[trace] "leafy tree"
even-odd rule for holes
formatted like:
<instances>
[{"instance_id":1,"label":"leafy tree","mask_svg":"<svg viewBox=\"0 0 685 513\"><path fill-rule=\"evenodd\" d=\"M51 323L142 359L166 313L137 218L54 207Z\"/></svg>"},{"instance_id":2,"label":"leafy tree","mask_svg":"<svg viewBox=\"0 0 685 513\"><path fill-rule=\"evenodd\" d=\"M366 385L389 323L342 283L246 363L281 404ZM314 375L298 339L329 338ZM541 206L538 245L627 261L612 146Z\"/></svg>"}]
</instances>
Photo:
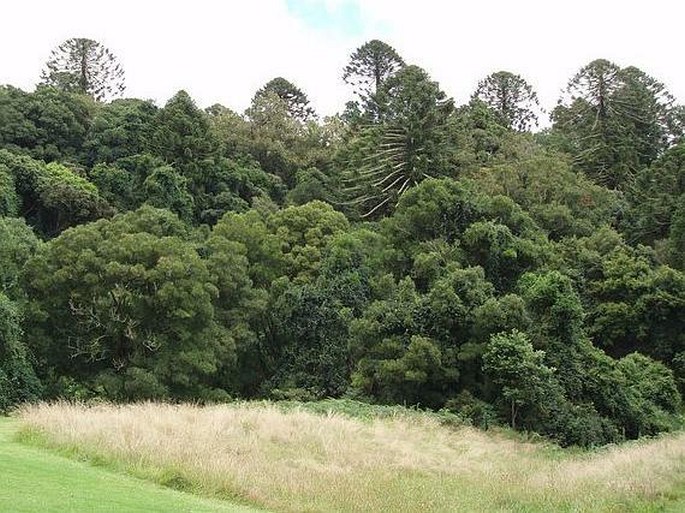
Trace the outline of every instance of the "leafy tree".
<instances>
[{"instance_id":1,"label":"leafy tree","mask_svg":"<svg viewBox=\"0 0 685 513\"><path fill-rule=\"evenodd\" d=\"M278 343L268 349L273 363L265 388L274 396L281 394L286 397L298 393L304 398L339 397L346 390L349 378L347 339L349 312L341 302L338 296L341 291L333 288L331 282L320 280L315 284L291 285L275 298L271 314L274 325L274 340ZM336 286L343 282L336 279Z\"/></svg>"},{"instance_id":2,"label":"leafy tree","mask_svg":"<svg viewBox=\"0 0 685 513\"><path fill-rule=\"evenodd\" d=\"M588 321L589 330L598 345L614 356L620 357L637 350L662 361L669 362L685 347L685 328L681 314L685 299L685 276L680 272L665 266L655 267L649 256L621 246L602 259L601 267L588 286L593 302Z\"/></svg>"},{"instance_id":3,"label":"leafy tree","mask_svg":"<svg viewBox=\"0 0 685 513\"><path fill-rule=\"evenodd\" d=\"M67 376L83 386L88 393L116 399L160 397L197 397L212 393L212 375L216 373L220 358L230 358L234 350L233 342L226 329L216 323L214 305L218 292L215 278L190 243L185 240L186 229L176 217L166 211L143 207L137 211L78 227L53 240L28 264L26 284L31 304L30 341L41 364L41 370L56 392L60 389L60 377Z\"/></svg>"},{"instance_id":4,"label":"leafy tree","mask_svg":"<svg viewBox=\"0 0 685 513\"><path fill-rule=\"evenodd\" d=\"M406 64L393 47L379 40L371 40L355 50L350 57L350 60L343 70L343 80L354 87L357 95L364 100L368 99L374 94L379 91L383 83Z\"/></svg>"},{"instance_id":5,"label":"leafy tree","mask_svg":"<svg viewBox=\"0 0 685 513\"><path fill-rule=\"evenodd\" d=\"M265 172L279 176L290 189L294 186L298 171L311 168L323 169L327 167L332 150L331 135L326 124L321 125L312 120L304 122L286 99L281 98L274 90L266 90L254 96L252 103L246 112L249 121L246 126L235 120L231 122L239 128L237 134L229 135L229 144L254 157Z\"/></svg>"},{"instance_id":6,"label":"leafy tree","mask_svg":"<svg viewBox=\"0 0 685 513\"><path fill-rule=\"evenodd\" d=\"M0 165L4 165L13 176L21 202L20 212L40 232L47 236L54 236L68 227L112 214L110 207L99 194L96 186L64 165L53 162L47 165L27 157L14 155L5 150L0 150Z\"/></svg>"},{"instance_id":7,"label":"leafy tree","mask_svg":"<svg viewBox=\"0 0 685 513\"><path fill-rule=\"evenodd\" d=\"M452 120L454 131L452 143L455 151L454 159L457 169L470 169L501 162L506 159L506 148L507 138L517 135L503 125L496 112L483 102L477 99L472 99L469 103L461 106L456 109Z\"/></svg>"},{"instance_id":8,"label":"leafy tree","mask_svg":"<svg viewBox=\"0 0 685 513\"><path fill-rule=\"evenodd\" d=\"M670 235L669 241L670 259L671 264L676 268L685 271L685 194L680 196L679 204L673 214L671 222Z\"/></svg>"},{"instance_id":9,"label":"leafy tree","mask_svg":"<svg viewBox=\"0 0 685 513\"><path fill-rule=\"evenodd\" d=\"M89 131L83 145L86 165L92 166L98 163L111 163L121 158L149 152L155 127L154 122L158 109L152 102L134 99L125 99L114 101L101 107L93 118Z\"/></svg>"},{"instance_id":10,"label":"leafy tree","mask_svg":"<svg viewBox=\"0 0 685 513\"><path fill-rule=\"evenodd\" d=\"M31 229L22 218L12 218L2 216L0 220L0 293L5 294L9 299L14 300L20 299L22 295L22 271L25 264L40 247L40 241Z\"/></svg>"},{"instance_id":11,"label":"leafy tree","mask_svg":"<svg viewBox=\"0 0 685 513\"><path fill-rule=\"evenodd\" d=\"M628 426L631 431L631 435L636 438L642 435L650 435L673 429L677 426L673 421L671 414L678 412L682 401L672 371L662 364L640 353L632 353L619 360L616 367L626 378L629 398L632 408L635 413Z\"/></svg>"},{"instance_id":12,"label":"leafy tree","mask_svg":"<svg viewBox=\"0 0 685 513\"><path fill-rule=\"evenodd\" d=\"M490 75L479 82L473 98L480 100L495 111L504 126L516 130L525 131L530 129L533 125L537 125L538 121L536 112L539 111L539 102L536 94L530 85L520 76L507 71L500 71Z\"/></svg>"},{"instance_id":13,"label":"leafy tree","mask_svg":"<svg viewBox=\"0 0 685 513\"><path fill-rule=\"evenodd\" d=\"M182 220L189 221L192 219L193 203L193 198L188 192L186 179L178 174L172 167L168 165L156 168L143 182L143 190L145 202L157 208L166 208L177 214Z\"/></svg>"},{"instance_id":14,"label":"leafy tree","mask_svg":"<svg viewBox=\"0 0 685 513\"><path fill-rule=\"evenodd\" d=\"M446 375L441 352L435 341L419 334L420 328L417 323L420 306L420 299L411 280L406 277L397 287L389 299L372 302L368 307L363 317L352 322L350 329L350 352L355 363L351 384L358 394L386 403L398 403L419 404L436 407L443 401Z\"/></svg>"},{"instance_id":15,"label":"leafy tree","mask_svg":"<svg viewBox=\"0 0 685 513\"><path fill-rule=\"evenodd\" d=\"M681 143L669 149L650 166L637 174L635 181L626 192L627 207L620 225L629 242L633 243L654 244L668 238L679 202L685 192L685 144Z\"/></svg>"},{"instance_id":16,"label":"leafy tree","mask_svg":"<svg viewBox=\"0 0 685 513\"><path fill-rule=\"evenodd\" d=\"M0 147L6 148L15 153L21 153L48 162L56 160L70 159L74 161L80 158L83 146L96 106L89 98L43 86L39 86L34 93L26 93L10 86L0 86Z\"/></svg>"},{"instance_id":17,"label":"leafy tree","mask_svg":"<svg viewBox=\"0 0 685 513\"><path fill-rule=\"evenodd\" d=\"M583 176L573 171L566 160L558 156L543 154L535 154L512 161L480 169L469 175L479 190L490 195L506 195L521 205L540 226L546 230L550 238L557 240L563 237L574 235L579 236L590 235L601 226L613 224L626 203L621 200L620 195L595 184Z\"/></svg>"},{"instance_id":18,"label":"leafy tree","mask_svg":"<svg viewBox=\"0 0 685 513\"><path fill-rule=\"evenodd\" d=\"M51 55L42 74L44 83L68 92L76 92L89 95L97 101L108 100L123 94L125 89L124 72L117 59L110 50L97 41L85 38L72 38L65 41L52 51Z\"/></svg>"},{"instance_id":19,"label":"leafy tree","mask_svg":"<svg viewBox=\"0 0 685 513\"><path fill-rule=\"evenodd\" d=\"M329 177L322 172L315 168L309 168L296 172L295 185L287 194L286 201L291 204L301 205L315 200L326 201L332 197L334 193L331 189Z\"/></svg>"},{"instance_id":20,"label":"leafy tree","mask_svg":"<svg viewBox=\"0 0 685 513\"><path fill-rule=\"evenodd\" d=\"M256 105L259 97L273 93L285 103L288 112L291 117L301 122L309 121L315 117L315 113L312 107L310 107L308 98L300 89L287 80L281 77L276 77L265 84L255 95L251 104Z\"/></svg>"},{"instance_id":21,"label":"leafy tree","mask_svg":"<svg viewBox=\"0 0 685 513\"><path fill-rule=\"evenodd\" d=\"M547 401L548 394L554 391L558 393L558 386L555 382L553 375L553 370L545 365L545 355L543 351L535 350L527 336L519 331L514 330L509 333L501 333L492 337L486 351L483 356L483 369L493 382L501 391L502 397L509 405L509 424L516 429L518 417L522 408L534 409L541 406Z\"/></svg>"},{"instance_id":22,"label":"leafy tree","mask_svg":"<svg viewBox=\"0 0 685 513\"><path fill-rule=\"evenodd\" d=\"M469 263L473 265L479 265L483 267L489 280L500 290L511 290L519 276L526 271L540 267L545 258L543 249L534 242L515 236L507 226L489 221L473 223L465 232L463 238L463 243Z\"/></svg>"},{"instance_id":23,"label":"leafy tree","mask_svg":"<svg viewBox=\"0 0 685 513\"><path fill-rule=\"evenodd\" d=\"M13 406L24 402L37 400L42 392L42 387L31 366L28 353L22 341L21 314L16 304L9 300L6 295L0 291L0 412L5 413Z\"/></svg>"},{"instance_id":24,"label":"leafy tree","mask_svg":"<svg viewBox=\"0 0 685 513\"><path fill-rule=\"evenodd\" d=\"M14 178L9 169L5 164L0 167L0 216L12 216L18 214L19 202L19 198L16 192Z\"/></svg>"},{"instance_id":25,"label":"leafy tree","mask_svg":"<svg viewBox=\"0 0 685 513\"><path fill-rule=\"evenodd\" d=\"M242 213L227 212L213 228L213 235L240 244L245 248L249 266L248 271L249 277L255 286L261 288L269 288L274 280L284 275L286 271L285 264L283 240L268 227L266 221L255 209Z\"/></svg>"},{"instance_id":26,"label":"leafy tree","mask_svg":"<svg viewBox=\"0 0 685 513\"><path fill-rule=\"evenodd\" d=\"M198 168L202 162L215 154L218 149L218 142L210 131L208 115L198 108L186 91L179 91L158 112L154 122L156 128L152 141L152 146L154 153L180 169L187 176L191 178L193 174L199 173Z\"/></svg>"},{"instance_id":27,"label":"leafy tree","mask_svg":"<svg viewBox=\"0 0 685 513\"><path fill-rule=\"evenodd\" d=\"M662 84L635 67L622 68L606 60L598 59L582 68L570 81L566 89L567 99L553 111L554 128L567 137L577 166L599 182L613 188L624 188L636 172L648 165L664 151L670 140L680 135L669 133L672 126L670 122L673 99Z\"/></svg>"},{"instance_id":28,"label":"leafy tree","mask_svg":"<svg viewBox=\"0 0 685 513\"><path fill-rule=\"evenodd\" d=\"M212 128L209 115L198 108L186 92L180 91L158 113L155 121L156 129L153 139L152 151L173 166L174 170L187 181L188 192L193 197L194 222L213 224L227 211L241 211L247 209L253 197L261 195L271 196L277 200L282 200L283 194L280 181L277 177L268 174L255 165L254 161L243 157L229 158L222 157L221 144L216 133Z\"/></svg>"},{"instance_id":29,"label":"leafy tree","mask_svg":"<svg viewBox=\"0 0 685 513\"><path fill-rule=\"evenodd\" d=\"M314 201L304 205L289 207L273 214L268 220L268 225L275 234L281 240L289 276L297 279L306 281L316 276L320 265L322 251L331 237L349 229L349 222L342 213L336 211L328 204L318 201Z\"/></svg>"},{"instance_id":30,"label":"leafy tree","mask_svg":"<svg viewBox=\"0 0 685 513\"><path fill-rule=\"evenodd\" d=\"M353 202L363 207L363 216L367 217L383 209L388 210L394 206L405 191L427 178L443 175L449 171L449 120L453 110L452 100L447 98L436 82L432 82L426 72L417 66L408 66L399 71L385 82L379 92L374 96L378 104L380 124L368 128L367 133L371 138L372 151L366 155L362 169L351 169L346 181L350 184L348 192L353 198Z\"/></svg>"}]
</instances>

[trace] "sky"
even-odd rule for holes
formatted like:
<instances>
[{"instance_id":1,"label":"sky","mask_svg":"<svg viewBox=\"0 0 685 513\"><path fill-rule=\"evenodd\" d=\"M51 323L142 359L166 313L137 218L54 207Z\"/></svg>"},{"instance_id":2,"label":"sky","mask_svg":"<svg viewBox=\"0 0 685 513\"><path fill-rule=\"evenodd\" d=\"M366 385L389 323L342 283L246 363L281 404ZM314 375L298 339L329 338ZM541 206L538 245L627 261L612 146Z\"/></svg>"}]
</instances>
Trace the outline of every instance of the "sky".
<instances>
[{"instance_id":1,"label":"sky","mask_svg":"<svg viewBox=\"0 0 685 513\"><path fill-rule=\"evenodd\" d=\"M341 111L352 92L340 77L351 53L369 39L380 39L394 47L407 63L422 66L458 104L468 101L478 81L494 71L505 70L522 75L538 93L542 106L551 111L569 79L584 65L597 58L606 58L622 66L634 65L663 82L680 101L685 102L684 38L682 32L685 4L682 0L579 0L567 1L545 0L196 0L189 1L123 0L107 3L90 0L24 0L3 4L3 26L0 32L0 82L33 91L52 49L70 37L86 37L101 42L116 55L126 72L127 96L152 99L161 106L177 91L184 88L202 108L218 102L239 112L248 107L254 92L272 78L282 76L302 89L322 116Z\"/></svg>"}]
</instances>

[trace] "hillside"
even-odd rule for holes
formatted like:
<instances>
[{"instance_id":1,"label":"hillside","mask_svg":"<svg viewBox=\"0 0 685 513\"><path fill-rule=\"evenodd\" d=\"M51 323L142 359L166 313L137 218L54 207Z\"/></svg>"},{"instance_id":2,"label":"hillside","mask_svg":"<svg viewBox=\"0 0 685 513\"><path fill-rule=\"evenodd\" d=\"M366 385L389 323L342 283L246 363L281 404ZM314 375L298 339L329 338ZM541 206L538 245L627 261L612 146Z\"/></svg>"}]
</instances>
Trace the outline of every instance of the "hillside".
<instances>
[{"instance_id":1,"label":"hillside","mask_svg":"<svg viewBox=\"0 0 685 513\"><path fill-rule=\"evenodd\" d=\"M0 418L0 511L18 513L139 513L143 511L153 513L255 513L259 510L222 501L201 498L117 473L76 460L72 460L38 448L26 446L15 441L18 422L14 419Z\"/></svg>"},{"instance_id":2,"label":"hillside","mask_svg":"<svg viewBox=\"0 0 685 513\"><path fill-rule=\"evenodd\" d=\"M374 410L350 403L327 402L318 406L276 405L261 402L207 407L153 404L89 407L65 404L43 405L25 408L20 414L23 441L147 479L204 495L243 500L276 511L373 511L434 512L443 511L596 512L679 511L685 489L685 435L680 434L592 451L567 451L540 441L528 441L510 432L477 430L437 416L399 408ZM161 506L150 511L167 511Z\"/></svg>"}]
</instances>

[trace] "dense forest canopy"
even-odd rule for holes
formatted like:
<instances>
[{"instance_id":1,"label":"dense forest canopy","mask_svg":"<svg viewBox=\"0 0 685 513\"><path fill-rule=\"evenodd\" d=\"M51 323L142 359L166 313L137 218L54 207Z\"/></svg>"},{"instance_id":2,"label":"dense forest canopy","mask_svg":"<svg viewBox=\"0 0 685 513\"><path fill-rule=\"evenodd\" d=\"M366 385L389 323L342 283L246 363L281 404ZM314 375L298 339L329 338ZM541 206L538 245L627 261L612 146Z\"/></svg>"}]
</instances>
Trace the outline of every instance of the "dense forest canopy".
<instances>
[{"instance_id":1,"label":"dense forest canopy","mask_svg":"<svg viewBox=\"0 0 685 513\"><path fill-rule=\"evenodd\" d=\"M161 106L135 97L108 100L124 91L123 72L112 53L93 40L70 39L56 50L36 91L26 92L9 85L0 87L0 410L36 398L210 400L257 397L310 399L347 396L371 402L450 409L480 427L499 422L546 435L563 445L597 445L661 432L678 426L685 381L685 111L658 80L637 69L598 59L579 70L551 114L551 127L531 133L543 113L531 84L511 71L495 71L476 85L470 103L457 106L423 68L405 61L390 45L374 39L354 51L340 75L357 93L341 114L321 119L316 115L305 92L286 78L276 76L257 91L244 114L217 104L202 111L184 90Z\"/></svg>"}]
</instances>

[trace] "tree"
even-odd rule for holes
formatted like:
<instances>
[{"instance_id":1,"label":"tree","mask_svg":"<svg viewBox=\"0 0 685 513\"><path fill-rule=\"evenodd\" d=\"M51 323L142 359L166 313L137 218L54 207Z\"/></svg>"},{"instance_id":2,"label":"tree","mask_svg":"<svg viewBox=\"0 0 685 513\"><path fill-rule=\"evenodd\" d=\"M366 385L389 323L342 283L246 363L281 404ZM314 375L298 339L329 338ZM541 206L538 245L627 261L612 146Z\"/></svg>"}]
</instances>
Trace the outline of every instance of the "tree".
<instances>
[{"instance_id":1,"label":"tree","mask_svg":"<svg viewBox=\"0 0 685 513\"><path fill-rule=\"evenodd\" d=\"M276 77L265 84L262 88L258 90L252 102L254 106L257 102L258 97L265 95L272 92L284 102L291 117L301 122L309 121L315 117L315 110L309 105L309 101L305 93L289 81L281 77Z\"/></svg>"},{"instance_id":2,"label":"tree","mask_svg":"<svg viewBox=\"0 0 685 513\"><path fill-rule=\"evenodd\" d=\"M0 293L0 413L6 413L9 408L19 403L36 400L42 392L41 385L32 368L27 350L23 342L23 333L21 327L21 312L15 303L9 300L1 290Z\"/></svg>"},{"instance_id":3,"label":"tree","mask_svg":"<svg viewBox=\"0 0 685 513\"><path fill-rule=\"evenodd\" d=\"M98 163L110 163L121 158L144 153L149 150L155 127L154 122L158 109L152 102L135 99L121 99L102 106L94 117L83 146L86 165L92 166Z\"/></svg>"},{"instance_id":4,"label":"tree","mask_svg":"<svg viewBox=\"0 0 685 513\"><path fill-rule=\"evenodd\" d=\"M43 83L68 92L76 92L89 95L97 101L104 101L122 95L125 89L124 78L124 72L117 59L110 50L97 41L84 38L72 38L65 41L52 51L51 55L42 74Z\"/></svg>"},{"instance_id":5,"label":"tree","mask_svg":"<svg viewBox=\"0 0 685 513\"><path fill-rule=\"evenodd\" d=\"M298 206L292 206L274 213L268 220L268 224L271 229L281 240L286 264L290 272L288 273L294 280L306 282L315 277L320 266L322 250L334 235L349 230L349 222L342 213L336 211L329 205L320 201L313 201L304 205Z\"/></svg>"},{"instance_id":6,"label":"tree","mask_svg":"<svg viewBox=\"0 0 685 513\"><path fill-rule=\"evenodd\" d=\"M634 243L653 244L668 237L678 206L679 202L685 193L685 146L682 142L670 148L648 168L643 169L636 177L635 181L629 188L626 195L628 206L621 220L621 226L629 242Z\"/></svg>"},{"instance_id":7,"label":"tree","mask_svg":"<svg viewBox=\"0 0 685 513\"><path fill-rule=\"evenodd\" d=\"M669 241L670 259L671 264L676 268L681 270L685 270L685 193L679 197L678 203L674 211L671 224Z\"/></svg>"},{"instance_id":8,"label":"tree","mask_svg":"<svg viewBox=\"0 0 685 513\"><path fill-rule=\"evenodd\" d=\"M534 349L527 335L516 330L509 333L501 333L492 337L483 358L483 369L497 387L501 390L502 398L509 403L509 421L512 428L516 428L520 408L533 408L540 407L546 395L559 388L554 379L553 370L545 365L545 352Z\"/></svg>"},{"instance_id":9,"label":"tree","mask_svg":"<svg viewBox=\"0 0 685 513\"><path fill-rule=\"evenodd\" d=\"M38 231L47 236L54 236L71 226L112 214L111 208L100 195L96 186L67 166L54 162L48 164L23 156L15 155L5 150L0 150L0 166L8 169L13 177L18 195L21 199L20 212Z\"/></svg>"},{"instance_id":10,"label":"tree","mask_svg":"<svg viewBox=\"0 0 685 513\"><path fill-rule=\"evenodd\" d=\"M380 40L371 40L355 50L352 54L349 62L343 70L343 80L355 88L355 93L363 100L367 100L380 89L381 85L390 77L405 65L404 61L392 47Z\"/></svg>"},{"instance_id":11,"label":"tree","mask_svg":"<svg viewBox=\"0 0 685 513\"><path fill-rule=\"evenodd\" d=\"M622 68L604 59L598 59L583 67L570 81L566 89L566 94L552 114L554 129L567 138L576 166L601 184L614 188L624 189L631 181L636 172L647 166L665 150L671 143L683 135L674 122L673 109L673 98L664 85L635 67Z\"/></svg>"},{"instance_id":12,"label":"tree","mask_svg":"<svg viewBox=\"0 0 685 513\"><path fill-rule=\"evenodd\" d=\"M0 165L0 216L15 216L18 212L19 202L19 198L16 192L14 178L8 167L4 165Z\"/></svg>"},{"instance_id":13,"label":"tree","mask_svg":"<svg viewBox=\"0 0 685 513\"><path fill-rule=\"evenodd\" d=\"M477 189L491 196L505 195L517 202L538 224L548 232L549 237L555 240L571 235L590 235L602 226L612 224L624 204L619 193L607 189L598 185L572 169L567 159L561 157L540 152L536 154L485 168L480 168L472 175L472 179L477 185Z\"/></svg>"},{"instance_id":14,"label":"tree","mask_svg":"<svg viewBox=\"0 0 685 513\"><path fill-rule=\"evenodd\" d=\"M16 153L27 154L34 158L46 161L69 159L74 160L80 157L84 141L89 130L92 117L97 106L90 98L80 95L61 91L51 87L38 86L35 92L27 93L11 86L0 86L0 147L6 148Z\"/></svg>"},{"instance_id":15,"label":"tree","mask_svg":"<svg viewBox=\"0 0 685 513\"><path fill-rule=\"evenodd\" d=\"M192 217L193 198L187 190L187 183L186 179L175 171L172 166L166 165L157 168L153 170L143 183L144 198L149 205L159 208L166 208L177 214L183 221L190 221Z\"/></svg>"},{"instance_id":16,"label":"tree","mask_svg":"<svg viewBox=\"0 0 685 513\"><path fill-rule=\"evenodd\" d=\"M37 250L40 246L40 241L31 229L22 218L15 218L0 216L0 294L4 293L10 300L18 300L21 296L22 279L21 275L24 265Z\"/></svg>"},{"instance_id":17,"label":"tree","mask_svg":"<svg viewBox=\"0 0 685 513\"><path fill-rule=\"evenodd\" d=\"M127 399L161 397L199 397L214 388L212 378L219 366L230 363L234 356L234 342L227 329L216 322L214 305L218 296L217 277L197 253L195 245L188 241L187 229L177 217L167 211L145 206L136 211L74 228L52 241L26 265L26 284L30 302L29 339L45 376L68 376L91 393L114 399ZM244 275L245 269L238 269L237 276Z\"/></svg>"},{"instance_id":18,"label":"tree","mask_svg":"<svg viewBox=\"0 0 685 513\"><path fill-rule=\"evenodd\" d=\"M497 113L502 123L509 128L520 131L525 131L538 124L538 118L536 113L539 109L539 102L536 94L530 85L520 76L507 71L500 71L490 75L479 82L473 97L482 101Z\"/></svg>"},{"instance_id":19,"label":"tree","mask_svg":"<svg viewBox=\"0 0 685 513\"><path fill-rule=\"evenodd\" d=\"M409 66L402 69L384 82L379 92L373 96L377 102L379 124L368 127L360 136L370 138L371 149L362 161L361 169L353 169L351 174L347 177L348 191L356 204L362 205L364 218L382 209L394 206L405 191L427 178L446 174L449 168L449 119L454 110L453 103L423 69L416 66Z\"/></svg>"}]
</instances>

